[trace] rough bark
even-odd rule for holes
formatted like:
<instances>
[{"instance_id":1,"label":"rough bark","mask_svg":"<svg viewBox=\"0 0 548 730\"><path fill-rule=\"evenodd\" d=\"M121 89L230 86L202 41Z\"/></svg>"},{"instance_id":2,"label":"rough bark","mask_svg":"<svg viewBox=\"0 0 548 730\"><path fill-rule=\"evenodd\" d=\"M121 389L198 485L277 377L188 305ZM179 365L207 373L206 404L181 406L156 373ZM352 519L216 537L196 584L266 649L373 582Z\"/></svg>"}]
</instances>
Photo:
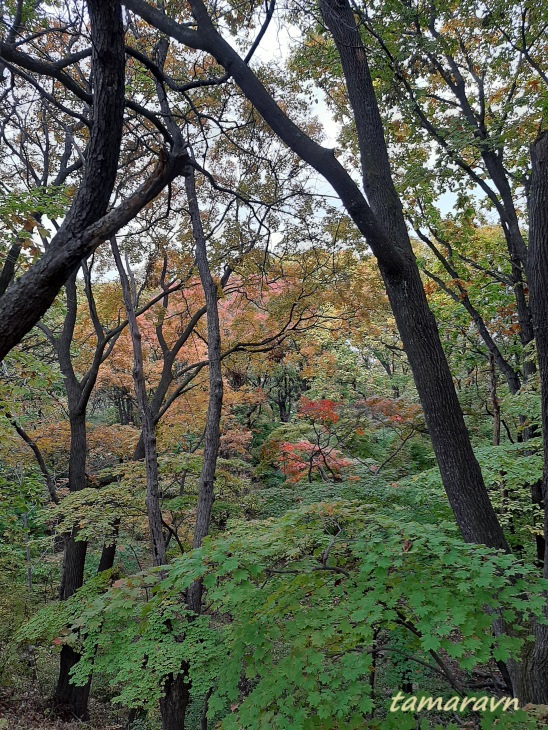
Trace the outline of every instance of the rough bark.
<instances>
[{"instance_id":1,"label":"rough bark","mask_svg":"<svg viewBox=\"0 0 548 730\"><path fill-rule=\"evenodd\" d=\"M6 257L0 276L0 297L3 296L8 287L14 278L16 265L20 252L24 242L24 238L18 237L11 246Z\"/></svg>"},{"instance_id":2,"label":"rough bark","mask_svg":"<svg viewBox=\"0 0 548 730\"><path fill-rule=\"evenodd\" d=\"M530 226L528 261L530 299L537 350L541 391L542 423L545 463L542 484L542 496L544 504L544 535L548 536L548 299L547 295L548 289L548 131L543 131L531 148L532 170L529 204ZM537 624L534 628L535 641L529 652L525 655L520 680L519 695L521 702L532 702L536 704L548 704L548 627ZM548 579L548 548L545 542L544 567L544 577ZM548 603L544 613L548 616Z\"/></svg>"},{"instance_id":3,"label":"rough bark","mask_svg":"<svg viewBox=\"0 0 548 730\"><path fill-rule=\"evenodd\" d=\"M398 252L402 263L396 270L386 264L382 257L377 257L403 344L411 367L445 488L463 538L468 541L508 550L508 546L488 496L479 465L475 457L434 318L428 306L419 272L410 242L399 198L393 184L384 133L365 52L348 0L320 0L320 9L326 25L332 34L341 60L350 102L356 123L365 191L372 211Z\"/></svg>"},{"instance_id":4,"label":"rough bark","mask_svg":"<svg viewBox=\"0 0 548 730\"><path fill-rule=\"evenodd\" d=\"M124 36L120 2L105 3L98 0L88 0L92 42L93 123L82 181L70 210L48 249L37 264L8 288L0 303L0 359L4 356L35 324L51 304L62 285L77 267L84 255L74 243L88 227L105 214L116 177L123 122L125 65ZM76 256L68 255L75 248Z\"/></svg>"}]
</instances>

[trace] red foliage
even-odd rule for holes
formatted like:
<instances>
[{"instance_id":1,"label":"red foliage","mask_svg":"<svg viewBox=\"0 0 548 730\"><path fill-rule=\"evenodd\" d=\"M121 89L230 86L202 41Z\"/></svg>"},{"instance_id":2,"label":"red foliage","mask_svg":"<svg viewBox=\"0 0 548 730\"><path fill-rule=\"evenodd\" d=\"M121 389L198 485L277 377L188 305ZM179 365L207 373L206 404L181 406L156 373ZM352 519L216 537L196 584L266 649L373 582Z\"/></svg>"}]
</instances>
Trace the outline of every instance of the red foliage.
<instances>
[{"instance_id":1,"label":"red foliage","mask_svg":"<svg viewBox=\"0 0 548 730\"><path fill-rule=\"evenodd\" d=\"M378 396L374 396L358 403L358 407L362 407L369 416L384 423L395 427L414 424L419 418L422 412L420 405L406 402L401 399L391 399Z\"/></svg>"},{"instance_id":2,"label":"red foliage","mask_svg":"<svg viewBox=\"0 0 548 730\"><path fill-rule=\"evenodd\" d=\"M302 439L296 443L284 442L280 444L280 469L290 482L296 483L306 478L310 479L314 473L319 473L323 478L328 476L337 481L341 481L343 469L350 466L352 462L343 456L341 452L335 449L323 449L307 440Z\"/></svg>"},{"instance_id":3,"label":"red foliage","mask_svg":"<svg viewBox=\"0 0 548 730\"><path fill-rule=\"evenodd\" d=\"M307 417L310 421L327 425L335 423L340 419L336 409L341 405L330 399L310 400L304 396L300 398L299 407L299 415L302 417Z\"/></svg>"}]
</instances>

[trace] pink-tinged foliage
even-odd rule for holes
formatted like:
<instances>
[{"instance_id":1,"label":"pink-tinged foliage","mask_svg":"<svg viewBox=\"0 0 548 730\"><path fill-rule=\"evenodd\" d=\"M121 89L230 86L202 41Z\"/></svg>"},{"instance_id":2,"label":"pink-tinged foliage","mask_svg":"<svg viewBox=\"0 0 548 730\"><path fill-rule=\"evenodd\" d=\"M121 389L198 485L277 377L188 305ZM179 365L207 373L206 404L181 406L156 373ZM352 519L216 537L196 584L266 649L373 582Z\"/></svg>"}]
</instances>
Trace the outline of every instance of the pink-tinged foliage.
<instances>
[{"instance_id":1,"label":"pink-tinged foliage","mask_svg":"<svg viewBox=\"0 0 548 730\"><path fill-rule=\"evenodd\" d=\"M304 479L311 481L313 475L318 474L323 478L329 478L335 481L341 481L343 470L353 463L338 450L331 448L323 448L304 439L294 443L284 442L279 445L280 469L290 483L296 483Z\"/></svg>"}]
</instances>

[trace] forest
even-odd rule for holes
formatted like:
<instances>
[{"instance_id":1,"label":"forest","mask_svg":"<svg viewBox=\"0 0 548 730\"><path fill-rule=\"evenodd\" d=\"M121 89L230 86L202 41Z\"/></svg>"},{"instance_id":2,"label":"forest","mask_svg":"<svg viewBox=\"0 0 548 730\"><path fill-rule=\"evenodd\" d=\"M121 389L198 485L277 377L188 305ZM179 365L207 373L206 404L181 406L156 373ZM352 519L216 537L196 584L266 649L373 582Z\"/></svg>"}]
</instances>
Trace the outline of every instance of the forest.
<instances>
[{"instance_id":1,"label":"forest","mask_svg":"<svg viewBox=\"0 0 548 730\"><path fill-rule=\"evenodd\" d=\"M531 0L54 0L0 0L0 730L290 730L516 728L535 730L548 726L548 299L548 4Z\"/></svg>"}]
</instances>

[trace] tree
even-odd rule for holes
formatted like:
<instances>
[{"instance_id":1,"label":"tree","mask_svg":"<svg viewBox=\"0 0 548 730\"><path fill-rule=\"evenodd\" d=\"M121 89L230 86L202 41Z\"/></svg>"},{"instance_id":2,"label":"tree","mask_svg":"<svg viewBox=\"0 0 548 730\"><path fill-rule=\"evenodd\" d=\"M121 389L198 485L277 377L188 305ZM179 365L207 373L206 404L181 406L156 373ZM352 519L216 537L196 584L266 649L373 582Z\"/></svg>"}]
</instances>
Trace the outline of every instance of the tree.
<instances>
[{"instance_id":1,"label":"tree","mask_svg":"<svg viewBox=\"0 0 548 730\"><path fill-rule=\"evenodd\" d=\"M288 118L249 68L222 38L214 26L204 5L197 0L191 6L199 30L190 31L139 0L130 0L126 5L159 29L185 44L211 53L221 65L228 67L237 83L273 129L290 148L320 172L335 188L348 212L368 242L378 261L420 396L444 483L459 525L465 539L507 549L507 545L488 499L479 468L471 446L433 317L428 308L415 259L412 251L399 200L393 185L381 121L363 46L350 7L346 5L321 5L325 21L334 36L347 81L347 88L357 127L367 201L355 183L333 155L300 131Z\"/></svg>"},{"instance_id":2,"label":"tree","mask_svg":"<svg viewBox=\"0 0 548 730\"><path fill-rule=\"evenodd\" d=\"M129 221L181 172L188 159L185 149L173 149L168 153L164 152L151 176L117 207L107 212L108 203L115 183L123 125L125 56L121 7L118 2L106 5L90 0L88 7L90 19L92 47L91 57L93 93L91 97L54 63L36 60L16 48L14 29L0 47L0 57L13 70L19 65L37 74L52 75L92 106L92 124L82 179L72 205L61 227L40 259L19 279L6 290L1 300L0 319L0 358L4 356L32 327L50 306L62 285L77 270L81 261L91 254L98 245ZM14 28L21 22L15 20Z\"/></svg>"},{"instance_id":3,"label":"tree","mask_svg":"<svg viewBox=\"0 0 548 730\"><path fill-rule=\"evenodd\" d=\"M548 302L546 295L548 284L548 229L546 219L546 204L548 200L548 133L543 131L531 147L532 171L530 201L530 239L528 257L530 277L531 302L540 373L544 459L544 469L542 483L542 495L544 502L544 536L548 536L548 332L547 328ZM535 643L526 659L524 670L521 677L520 695L527 697L541 698L546 701L547 693L545 679L548 668L548 631L546 625L535 623ZM548 546L546 546L544 557L544 577L548 577ZM548 608L545 606L545 615L548 615Z\"/></svg>"},{"instance_id":4,"label":"tree","mask_svg":"<svg viewBox=\"0 0 548 730\"><path fill-rule=\"evenodd\" d=\"M146 191L173 179L188 158L173 115L171 100L178 95L187 102L191 91L199 90L182 113L199 120L204 147L208 147L207 124L213 124L225 135L226 120L217 93L212 95L216 115L207 115L205 89L219 91L224 81L235 80L245 100L229 84L226 98L236 98L251 120L256 118L255 110L292 153L288 158L306 162L333 186L345 210L375 255L413 375L446 491L464 540L508 551L506 539L492 507L453 384L452 375L426 295L391 168L388 145L369 63L371 55L361 33L360 20L347 0L319 0L318 17L328 32L344 77L341 92L355 128L363 190L333 152L317 143L317 129L295 124L285 102L276 100L276 86L262 68L254 72L249 61L272 16L274 6L268 7L262 28L245 57L241 57L220 33L217 10L210 12L202 0L195 0L173 17L141 0L126 0L125 6L141 19L130 18L128 22L141 24L152 37L158 31L182 45L193 63L201 64L199 73L185 85L177 81L170 68L188 70L190 63L180 52L167 59L164 37L151 52L146 43L127 52L145 68L148 86L156 91L154 99L173 152L166 164L160 166ZM433 28L428 28L444 55L426 54L449 89L456 95L456 104L463 112L478 144L477 151L498 192L484 190L504 222L522 334L530 342L530 324L522 278L526 265L526 251L509 176L498 143L482 127L484 120L478 120L462 85L461 62L438 34L435 16ZM546 701L545 662L547 638L538 626L531 682L523 690L525 698ZM54 77L79 96L69 76L48 62L37 63L8 43L0 49L7 62ZM96 224L94 244L110 233L112 221L129 220L136 207L123 203ZM532 230L541 230L542 177L537 166L530 199ZM537 282L534 320L540 349L544 348L541 286ZM255 9L242 6L234 16L246 26L251 24ZM537 53L524 37L522 52L529 55L532 69L538 66ZM59 234L67 229L75 215L78 196ZM481 186L481 175L469 165L465 172ZM482 325L470 297L465 301L469 313ZM465 49L463 53L472 78L478 74ZM23 289L16 282L5 292L8 297ZM498 356L492 341L483 336L494 360ZM419 42L425 43L423 29L421 17L418 30ZM460 273L446 257L451 277ZM270 343L263 341L248 346L256 351ZM252 165L252 180L262 177ZM64 60L70 67L77 59L68 56ZM92 170L93 148L87 151ZM233 32L229 21L223 32ZM468 295L457 282L457 292ZM533 249L537 258L542 242ZM432 121L423 113L423 125ZM480 77L478 99L483 94ZM153 97L147 94L147 103L153 104ZM104 213L98 207L92 217ZM451 149L451 159L460 166ZM120 51L112 65L120 62ZM105 210L109 196L101 202ZM79 252L87 251L88 241ZM399 74L399 66L390 72ZM47 251L40 261L47 261Z\"/></svg>"},{"instance_id":5,"label":"tree","mask_svg":"<svg viewBox=\"0 0 548 730\"><path fill-rule=\"evenodd\" d=\"M356 128L366 200L350 177L331 152L320 146L293 124L252 71L218 32L204 4L199 0L192 0L191 8L198 30L191 30L139 0L127 0L126 5L155 27L191 48L199 48L211 54L221 66L229 70L236 82L271 127L290 148L319 172L333 185L346 209L368 242L378 262L400 333L411 367L446 490L464 539L508 550L507 544L488 498L479 466L473 452L434 320L428 307L407 231L400 201L393 184L383 129L367 59L367 52L362 40L350 4L343 2L321 2L320 7L324 23L333 37L346 81L346 89ZM539 702L544 696L543 691L532 696ZM490 162L492 154L486 149L486 156Z\"/></svg>"}]
</instances>

